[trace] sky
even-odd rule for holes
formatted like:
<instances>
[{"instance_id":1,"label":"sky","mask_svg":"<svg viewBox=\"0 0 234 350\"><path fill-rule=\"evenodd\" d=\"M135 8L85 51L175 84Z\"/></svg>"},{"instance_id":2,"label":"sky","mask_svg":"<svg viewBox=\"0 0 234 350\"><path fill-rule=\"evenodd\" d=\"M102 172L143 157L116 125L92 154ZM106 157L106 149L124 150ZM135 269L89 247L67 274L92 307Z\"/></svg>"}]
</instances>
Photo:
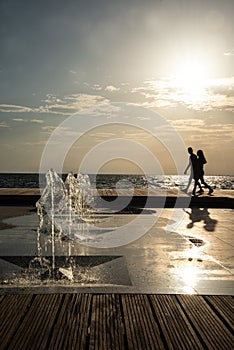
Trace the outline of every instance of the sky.
<instances>
[{"instance_id":1,"label":"sky","mask_svg":"<svg viewBox=\"0 0 234 350\"><path fill-rule=\"evenodd\" d=\"M54 130L70 116L87 108L94 108L101 104L111 104L117 102L135 104L159 114L173 127L183 140L185 148L192 146L194 150L203 149L207 159L206 174L215 175L234 175L233 153L234 91L234 26L233 22L234 4L233 0L173 0L121 0L117 1L107 0L86 1L76 0L0 0L0 141L1 145L0 160L0 172L38 172L44 149ZM160 162L164 173L171 174L175 172L170 150L159 146L159 140L153 139L149 132L137 129L134 125L130 126L113 124L101 126L87 132L72 146L64 162L63 171L75 171L87 153L103 143L102 151L106 152L104 146L113 147L106 141L121 138L144 145ZM122 160L117 157L100 166L101 172L116 173L131 173L140 171L135 158ZM86 117L78 121L85 127ZM87 172L93 172L92 165L88 164ZM55 158L60 155L55 152Z\"/></svg>"}]
</instances>

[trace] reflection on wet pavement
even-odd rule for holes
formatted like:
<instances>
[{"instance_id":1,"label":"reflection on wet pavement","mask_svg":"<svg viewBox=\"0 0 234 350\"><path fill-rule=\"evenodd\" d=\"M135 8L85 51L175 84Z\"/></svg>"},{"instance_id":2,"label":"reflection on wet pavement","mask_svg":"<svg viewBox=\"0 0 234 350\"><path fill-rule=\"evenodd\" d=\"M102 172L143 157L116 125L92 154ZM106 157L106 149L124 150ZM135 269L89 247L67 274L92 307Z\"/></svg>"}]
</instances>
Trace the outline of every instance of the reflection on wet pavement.
<instances>
[{"instance_id":1,"label":"reflection on wet pavement","mask_svg":"<svg viewBox=\"0 0 234 350\"><path fill-rule=\"evenodd\" d=\"M203 222L204 224L203 228L208 231L214 231L217 223L217 220L211 218L210 215L210 214L207 208L199 208L193 207L195 208L188 209L184 211L189 215L190 222L187 224L187 228L189 229L193 227L195 222Z\"/></svg>"},{"instance_id":2,"label":"reflection on wet pavement","mask_svg":"<svg viewBox=\"0 0 234 350\"><path fill-rule=\"evenodd\" d=\"M54 285L62 291L65 287L71 290L101 292L164 293L234 294L234 274L233 213L231 209L199 209L175 209L184 213L175 230L171 229L173 209L164 209L156 223L144 236L133 242L124 246L106 249L90 247L66 240L57 240L55 250L57 256L64 256L85 257L91 261L93 256L117 256L113 261L107 260L93 268L92 273L93 280L87 279L81 283L74 283L74 280L67 278L65 284L58 280ZM38 222L36 213L26 216L6 219L2 222L7 225L0 232L0 281L9 281L11 273L18 274L22 268L15 262L5 260L2 256L28 256L35 257L37 253L36 231ZM116 226L130 222L135 214L125 214L109 215L109 220ZM140 213L143 226L147 221L149 216L154 211L147 213ZM12 281L11 285L2 284L2 291L16 286ZM42 292L46 291L47 286L45 282L38 284ZM25 287L23 278L16 287ZM78 268L73 271L73 276L78 276L79 272ZM46 253L48 257L51 253L48 244ZM69 276L69 270L61 270L64 274ZM60 270L68 267L60 266ZM134 231L134 225L130 228ZM27 283L27 288L31 287ZM48 283L52 285L53 281Z\"/></svg>"}]
</instances>

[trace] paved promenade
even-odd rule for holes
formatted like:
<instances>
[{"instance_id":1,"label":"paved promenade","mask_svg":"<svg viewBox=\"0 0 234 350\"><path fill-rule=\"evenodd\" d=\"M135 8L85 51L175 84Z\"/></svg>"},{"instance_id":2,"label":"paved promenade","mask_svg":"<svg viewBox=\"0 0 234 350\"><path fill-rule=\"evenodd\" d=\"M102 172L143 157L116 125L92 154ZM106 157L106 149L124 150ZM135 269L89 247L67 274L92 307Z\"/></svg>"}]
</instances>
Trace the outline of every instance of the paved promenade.
<instances>
[{"instance_id":1,"label":"paved promenade","mask_svg":"<svg viewBox=\"0 0 234 350\"><path fill-rule=\"evenodd\" d=\"M55 265L62 278L50 278L38 279L29 265L38 254L37 228L39 223L33 200L39 196L35 191L15 190L11 192L1 189L0 196L0 349L110 349L207 349L228 350L234 347L234 294L233 191L216 191L215 196L209 197L205 195L192 201L188 207L173 208L172 203L177 199L175 191L169 193L167 208L155 207L140 210L145 194L140 192L134 194L135 205L118 214L105 213L105 220L97 223L98 229L113 232L120 227L126 227L126 235L133 237L141 228L143 235L127 244L112 248L91 247L76 241L55 239ZM44 257L51 262L51 249L47 234L42 236ZM109 201L117 194L111 191L101 194ZM72 277L67 266L68 260L73 262ZM146 229L153 218L157 219L150 228ZM127 192L122 192L122 197L127 196ZM154 193L156 201L159 194Z\"/></svg>"},{"instance_id":2,"label":"paved promenade","mask_svg":"<svg viewBox=\"0 0 234 350\"><path fill-rule=\"evenodd\" d=\"M201 206L203 207L180 208L152 208L137 212L104 215L108 218L97 226L104 230L111 228L112 231L121 226L126 227L126 235L133 235L142 228L143 235L131 243L113 248L98 248L76 242L56 241L55 252L57 259L59 265L68 255L73 257L78 266L88 266L81 277L79 268L74 270L74 277L73 281L34 285L24 281L25 285L20 284L21 279L15 279L14 283L2 283L1 293L20 290L22 286L27 291L44 293L57 291L64 292L88 292L97 293L101 292L120 293L171 293L214 294L234 295L234 254L233 232L234 222L233 209L218 209ZM8 281L9 273L19 273L37 253L37 236L38 218L33 206L16 206L0 206L1 211L0 250L0 279ZM233 191L217 192L217 196L232 199ZM155 222L149 230L144 234L145 227L157 216ZM50 255L49 245L46 254ZM18 260L22 257L23 262ZM215 200L215 196L210 197ZM137 216L138 220L134 221Z\"/></svg>"}]
</instances>

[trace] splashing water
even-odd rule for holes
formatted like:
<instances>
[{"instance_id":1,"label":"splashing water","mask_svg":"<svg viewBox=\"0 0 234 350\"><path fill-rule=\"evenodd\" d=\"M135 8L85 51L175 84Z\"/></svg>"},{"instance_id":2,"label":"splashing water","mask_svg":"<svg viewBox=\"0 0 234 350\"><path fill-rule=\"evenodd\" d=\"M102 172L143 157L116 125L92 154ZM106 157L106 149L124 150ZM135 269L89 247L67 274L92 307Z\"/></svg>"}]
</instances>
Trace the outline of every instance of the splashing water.
<instances>
[{"instance_id":1,"label":"splashing water","mask_svg":"<svg viewBox=\"0 0 234 350\"><path fill-rule=\"evenodd\" d=\"M55 171L51 169L46 173L46 186L40 198L36 204L39 221L39 225L37 231L37 242L38 256L31 262L31 266L40 265L42 270L49 269L48 275L54 277L58 278L56 264L55 239L67 239L69 248L67 261L70 261L71 253L71 246L70 241L75 239L81 243L89 238L89 228L91 224L101 220L95 214L93 208L94 204L94 198L91 193L90 189L91 187L88 175L77 174L77 178L71 173L69 173L64 183ZM72 263L67 269L63 267L59 268L59 273L73 281ZM52 262L50 268L48 268L49 264L47 259L43 255L43 247L45 251L50 244L51 248L51 252ZM42 234L48 238L42 248Z\"/></svg>"}]
</instances>

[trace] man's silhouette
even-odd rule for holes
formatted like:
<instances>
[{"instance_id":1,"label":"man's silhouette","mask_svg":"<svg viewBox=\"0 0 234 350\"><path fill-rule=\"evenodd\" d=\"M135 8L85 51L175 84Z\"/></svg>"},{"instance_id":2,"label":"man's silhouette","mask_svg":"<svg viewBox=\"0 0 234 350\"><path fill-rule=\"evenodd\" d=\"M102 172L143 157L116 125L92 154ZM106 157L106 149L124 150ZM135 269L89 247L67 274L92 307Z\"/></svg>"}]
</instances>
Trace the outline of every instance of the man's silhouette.
<instances>
[{"instance_id":1,"label":"man's silhouette","mask_svg":"<svg viewBox=\"0 0 234 350\"><path fill-rule=\"evenodd\" d=\"M194 187L192 193L194 196L195 194L196 188L198 185L200 189L199 193L203 192L202 186L201 185L199 181L199 166L197 157L193 152L192 146L188 148L188 153L190 154L189 161L189 163L184 172L185 175L190 167L191 168L189 181L188 182L187 188L185 189L186 191L187 192L190 185L192 181L193 178L195 182L194 185Z\"/></svg>"}]
</instances>

